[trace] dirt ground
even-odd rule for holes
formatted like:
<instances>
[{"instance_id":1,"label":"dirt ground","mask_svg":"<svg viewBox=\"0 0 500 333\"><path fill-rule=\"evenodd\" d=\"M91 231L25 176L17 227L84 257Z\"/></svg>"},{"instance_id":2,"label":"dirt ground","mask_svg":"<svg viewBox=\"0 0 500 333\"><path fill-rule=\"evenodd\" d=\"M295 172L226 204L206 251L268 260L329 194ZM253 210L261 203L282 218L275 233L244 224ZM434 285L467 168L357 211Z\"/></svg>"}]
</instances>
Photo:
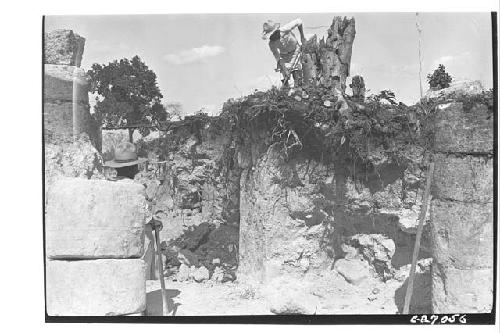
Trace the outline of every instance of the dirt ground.
<instances>
[{"instance_id":1,"label":"dirt ground","mask_svg":"<svg viewBox=\"0 0 500 333\"><path fill-rule=\"evenodd\" d=\"M302 307L314 314L393 314L400 313L403 304L406 285L405 281L408 275L409 267L405 266L398 271L398 278L389 280L385 282L375 278L369 278L357 286L347 283L344 278L332 270L323 276L306 277L302 280L276 280L263 286L259 285L255 286L237 282L217 283L210 281L199 283L193 281L181 282L165 280L168 297L168 308L171 315L180 316L187 315L196 316L219 315L269 315L274 313L270 309L282 306L276 303L285 302L286 294L291 302L296 304L291 307ZM147 280L147 310L146 315L157 316L162 314L161 292L159 280ZM415 300L421 303L426 301L417 299L426 293L421 290L416 292Z\"/></svg>"}]
</instances>

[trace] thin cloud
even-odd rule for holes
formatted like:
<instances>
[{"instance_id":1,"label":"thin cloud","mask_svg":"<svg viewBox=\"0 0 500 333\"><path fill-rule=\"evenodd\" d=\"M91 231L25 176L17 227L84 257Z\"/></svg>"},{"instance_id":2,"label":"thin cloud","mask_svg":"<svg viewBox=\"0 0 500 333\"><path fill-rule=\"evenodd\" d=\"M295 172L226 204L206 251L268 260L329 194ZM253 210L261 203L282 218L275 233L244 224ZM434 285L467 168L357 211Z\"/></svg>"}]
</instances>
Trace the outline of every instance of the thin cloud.
<instances>
[{"instance_id":1,"label":"thin cloud","mask_svg":"<svg viewBox=\"0 0 500 333\"><path fill-rule=\"evenodd\" d=\"M164 55L163 59L168 62L175 65L180 65L197 62L207 58L217 56L225 51L224 47L220 46L203 45L203 46L181 51L177 53Z\"/></svg>"},{"instance_id":2,"label":"thin cloud","mask_svg":"<svg viewBox=\"0 0 500 333\"><path fill-rule=\"evenodd\" d=\"M448 55L442 56L437 59L433 62L431 66L432 70L436 69L437 68L439 64L442 64L446 67L454 67L458 68L463 66L467 66L471 61L472 56L470 52L467 51L460 54L452 56L453 55Z\"/></svg>"}]
</instances>

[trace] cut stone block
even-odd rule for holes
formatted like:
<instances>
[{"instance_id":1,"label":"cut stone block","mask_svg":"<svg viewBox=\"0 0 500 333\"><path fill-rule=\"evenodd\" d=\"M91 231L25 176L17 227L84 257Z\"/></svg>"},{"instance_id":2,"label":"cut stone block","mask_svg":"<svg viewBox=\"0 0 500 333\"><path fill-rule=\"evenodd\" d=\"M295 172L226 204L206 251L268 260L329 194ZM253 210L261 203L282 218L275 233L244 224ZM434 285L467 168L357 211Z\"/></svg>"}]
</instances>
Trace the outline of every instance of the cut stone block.
<instances>
[{"instance_id":1,"label":"cut stone block","mask_svg":"<svg viewBox=\"0 0 500 333\"><path fill-rule=\"evenodd\" d=\"M440 264L446 266L460 269L475 268L489 268L493 267L493 203L483 204L466 203L447 201L433 200L431 204L431 224L433 239L433 254L436 261Z\"/></svg>"},{"instance_id":2,"label":"cut stone block","mask_svg":"<svg viewBox=\"0 0 500 333\"><path fill-rule=\"evenodd\" d=\"M464 110L462 103L449 103L438 107L436 112L435 121L435 135L434 150L441 152L468 153L493 153L493 118L492 114L488 112L487 106L483 105L474 107L470 110Z\"/></svg>"},{"instance_id":3,"label":"cut stone block","mask_svg":"<svg viewBox=\"0 0 500 333\"><path fill-rule=\"evenodd\" d=\"M47 195L46 230L46 249L48 258L65 258L78 259L101 258L140 258L144 251L144 227L146 216L146 204L143 186L132 181L120 181L114 182L103 180L90 180L74 178L62 178L55 181L51 186Z\"/></svg>"},{"instance_id":4,"label":"cut stone block","mask_svg":"<svg viewBox=\"0 0 500 333\"><path fill-rule=\"evenodd\" d=\"M78 103L76 105L76 111L77 120L74 125L73 116L73 103L68 101L62 102L55 101L53 102L44 102L44 133L47 141L51 141L51 137L54 135L68 137L72 137L75 130L79 133L85 132L91 137L95 136L95 134L91 132L89 127L93 125L90 114L88 104ZM74 128L76 124L78 128Z\"/></svg>"},{"instance_id":5,"label":"cut stone block","mask_svg":"<svg viewBox=\"0 0 500 333\"><path fill-rule=\"evenodd\" d=\"M80 66L82 57L84 50L85 39L72 31L73 30L59 29L45 34L44 44L45 52L44 57L45 55L44 63L49 64Z\"/></svg>"},{"instance_id":6,"label":"cut stone block","mask_svg":"<svg viewBox=\"0 0 500 333\"><path fill-rule=\"evenodd\" d=\"M433 197L442 199L446 199L465 202L485 203L493 201L493 159L481 156L456 156L441 154L435 154L435 168L433 180Z\"/></svg>"},{"instance_id":7,"label":"cut stone block","mask_svg":"<svg viewBox=\"0 0 500 333\"><path fill-rule=\"evenodd\" d=\"M145 274L146 266L143 260L137 259L118 260L114 259L101 259L97 260L77 260L73 261L55 260L46 260L46 303L48 316L92 316L125 315L139 313L145 311L146 305L146 283Z\"/></svg>"},{"instance_id":8,"label":"cut stone block","mask_svg":"<svg viewBox=\"0 0 500 333\"><path fill-rule=\"evenodd\" d=\"M88 103L88 95L89 89L87 77L85 71L80 68L72 66L56 65L44 64L44 96L45 100L73 101L75 99L79 102Z\"/></svg>"},{"instance_id":9,"label":"cut stone block","mask_svg":"<svg viewBox=\"0 0 500 333\"><path fill-rule=\"evenodd\" d=\"M433 313L490 313L492 309L493 295L493 269L480 269L462 270L443 267L433 262L432 269L432 303Z\"/></svg>"}]
</instances>

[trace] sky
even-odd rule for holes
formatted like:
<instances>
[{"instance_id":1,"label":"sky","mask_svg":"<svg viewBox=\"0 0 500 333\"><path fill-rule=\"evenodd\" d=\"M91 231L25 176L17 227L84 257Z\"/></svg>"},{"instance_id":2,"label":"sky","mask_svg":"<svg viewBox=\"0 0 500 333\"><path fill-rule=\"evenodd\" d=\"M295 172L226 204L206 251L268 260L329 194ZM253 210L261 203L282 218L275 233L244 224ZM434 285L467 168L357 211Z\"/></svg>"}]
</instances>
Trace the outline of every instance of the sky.
<instances>
[{"instance_id":1,"label":"sky","mask_svg":"<svg viewBox=\"0 0 500 333\"><path fill-rule=\"evenodd\" d=\"M247 95L256 89L265 90L279 83L280 75L274 72L276 64L266 42L261 39L262 23L269 19L284 24L298 17L303 19L305 35L317 34L319 38L325 34L335 15L353 16L356 20L356 35L353 46L351 64L351 75L362 75L370 94L386 89L394 91L398 100L411 105L419 99L419 83L418 38L415 13L322 13L313 14L209 14L105 16L47 16L45 22L45 32L57 29L70 29L87 39L81 66L85 69L90 69L93 63L105 64L116 59L131 58L137 54L156 74L165 103L181 103L186 114L192 114L201 109L210 114L217 114L226 100ZM469 79L480 80L485 88L492 88L492 53L490 13L419 13L418 18L421 31L422 69L422 81L425 91L428 85L424 78L441 63L455 80Z\"/></svg>"}]
</instances>

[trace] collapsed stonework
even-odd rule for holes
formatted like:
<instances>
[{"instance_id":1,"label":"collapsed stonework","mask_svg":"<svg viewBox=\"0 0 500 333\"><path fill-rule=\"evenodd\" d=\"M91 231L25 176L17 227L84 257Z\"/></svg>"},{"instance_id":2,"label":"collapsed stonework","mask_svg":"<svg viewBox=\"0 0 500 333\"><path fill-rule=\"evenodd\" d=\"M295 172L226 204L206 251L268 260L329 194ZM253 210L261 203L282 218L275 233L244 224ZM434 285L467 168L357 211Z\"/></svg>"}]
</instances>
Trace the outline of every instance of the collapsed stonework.
<instances>
[{"instance_id":1,"label":"collapsed stonework","mask_svg":"<svg viewBox=\"0 0 500 333\"><path fill-rule=\"evenodd\" d=\"M303 97L274 89L227 102L220 117L194 116L170 123L158 139L136 141L140 154L150 161L135 179L144 189L133 183L102 182L102 156L112 157L111 151L100 152L99 135L94 135L91 128L77 124L93 124L87 106L86 81L77 69L66 66L79 66L81 55L68 45L51 58L67 64L46 67L45 152L48 210L48 288L54 295L50 302L54 314L126 314L142 312L144 308L143 272L139 264L143 243L143 231L139 225L155 214L163 223L161 242L166 277L177 282L189 281L219 283L233 281L259 287L270 295L291 292L284 299L270 304L270 312L278 314L315 314L319 303L318 290L332 280L367 292L369 301L375 301L380 290L371 287L373 283L397 285L392 306L387 311L401 311L415 239L418 214L421 208L425 175L432 153L426 144L428 124L423 122L428 114L436 115L434 143L436 167L430 211L426 217L413 298L410 308L411 313L478 311L483 312L491 308L492 246L492 145L491 112L483 100L477 100L470 111L458 96L438 91L418 105L410 107L381 103L365 97L363 78L353 79L353 97L345 94L345 80L349 73L350 50L355 33L354 20L335 18L327 42L311 41L305 58L310 70ZM82 296L92 291L103 306L93 311ZM128 300L121 305L106 291L116 285ZM78 38L59 31L52 40L80 42ZM70 278L77 274L80 290L60 280ZM482 90L453 88L453 94L468 91L477 96ZM79 301L68 304L61 301L69 292ZM105 211L105 206L121 212L115 216ZM109 279L103 282L95 277L100 274ZM116 275L128 275L127 279L116 280ZM67 180L60 176L87 178ZM76 206L66 212L72 199ZM465 292L473 299L464 299ZM105 141L104 147L114 146Z\"/></svg>"},{"instance_id":2,"label":"collapsed stonework","mask_svg":"<svg viewBox=\"0 0 500 333\"><path fill-rule=\"evenodd\" d=\"M450 140L447 135L451 122L429 122L436 126L430 128L424 121L415 123L416 112L423 106L411 107L377 106L376 113L368 115L372 122L383 124L382 131L394 130L397 136L373 136L365 148L366 162L354 159L338 140L335 158L317 157L312 149L293 149L293 134L288 135L288 151L279 141L272 142L273 124L264 108L282 98L285 121L298 121L295 112L312 101L283 97L272 92L253 94L239 101L228 103L222 116L213 118L196 116L175 124L162 139L138 142L144 154L162 151L162 144L168 143L167 175L160 181L150 173L152 185L148 185L157 207L168 212L164 219L164 251L169 279L221 282L223 274L236 272L237 281L267 288L286 278L290 281L320 281L326 274L342 276L348 283L358 286L373 279L401 284L394 296L398 311L402 309L425 180L425 175L431 155L421 139L427 139L427 130L440 132L435 139L435 145L467 146L461 138ZM443 195L454 195L459 201L478 196L490 201L491 165L475 157L457 158L450 155L442 166L436 168L435 188L428 202L437 203ZM415 283L416 292L410 307L412 313L431 312L431 266L439 252L432 256L431 251L436 251L430 223L432 216L439 217L439 206L435 205L426 216ZM466 170L463 162L476 166L475 191L462 189L463 177L441 179L440 174L452 175L451 170ZM456 112L444 112L442 100L426 106L427 113L440 117L462 119ZM470 135L478 139L469 142L471 146L479 142L491 145L491 131L479 125ZM488 100L467 94L476 100L473 111L488 121ZM353 122L364 124L368 116L354 112ZM246 125L244 130L237 126L227 132L236 117ZM414 143L409 141L401 126L409 126ZM358 101L356 105L367 109L373 106L371 101L364 103ZM301 129L296 125L296 135L303 139ZM311 140L321 132L308 132ZM462 97L452 95L449 99L462 101ZM472 247L471 256L481 255ZM466 128L454 127L461 134ZM313 91L308 91L311 99L315 99ZM318 131L323 131L326 127L318 125ZM486 211L477 216L489 216Z\"/></svg>"}]
</instances>

